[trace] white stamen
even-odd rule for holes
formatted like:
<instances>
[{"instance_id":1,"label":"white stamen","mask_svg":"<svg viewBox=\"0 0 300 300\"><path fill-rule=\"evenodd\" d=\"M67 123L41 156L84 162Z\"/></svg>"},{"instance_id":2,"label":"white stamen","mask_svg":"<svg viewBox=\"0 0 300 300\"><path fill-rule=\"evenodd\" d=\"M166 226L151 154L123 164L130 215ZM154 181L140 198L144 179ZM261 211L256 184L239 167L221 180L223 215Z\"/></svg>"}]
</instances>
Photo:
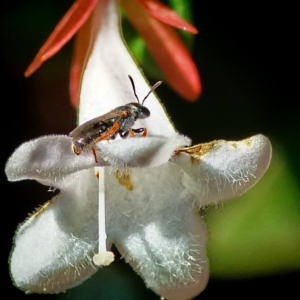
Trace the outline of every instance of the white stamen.
<instances>
[{"instance_id":1,"label":"white stamen","mask_svg":"<svg viewBox=\"0 0 300 300\"><path fill-rule=\"evenodd\" d=\"M105 227L105 169L104 167L101 167L97 168L99 176L99 182L98 203L98 217L99 237L98 251L99 253L103 252L106 252L106 239L107 237Z\"/></svg>"},{"instance_id":2,"label":"white stamen","mask_svg":"<svg viewBox=\"0 0 300 300\"><path fill-rule=\"evenodd\" d=\"M98 266L106 266L110 264L114 259L114 254L106 249L106 237L107 239L105 224L105 168L103 167L100 167L96 168L96 173L98 173L99 181L98 206L98 230L99 234L98 247L98 253L94 255L93 260L94 264Z\"/></svg>"}]
</instances>

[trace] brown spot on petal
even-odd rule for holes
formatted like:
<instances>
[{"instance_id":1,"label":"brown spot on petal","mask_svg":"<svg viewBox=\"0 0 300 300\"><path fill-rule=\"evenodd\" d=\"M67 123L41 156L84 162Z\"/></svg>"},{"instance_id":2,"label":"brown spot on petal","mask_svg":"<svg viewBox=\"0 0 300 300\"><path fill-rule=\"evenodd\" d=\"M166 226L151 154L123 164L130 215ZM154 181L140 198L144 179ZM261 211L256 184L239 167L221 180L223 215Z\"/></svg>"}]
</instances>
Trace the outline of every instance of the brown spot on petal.
<instances>
[{"instance_id":1,"label":"brown spot on petal","mask_svg":"<svg viewBox=\"0 0 300 300\"><path fill-rule=\"evenodd\" d=\"M116 179L118 180L119 184L125 187L128 191L132 191L134 187L129 174L127 172L126 174L120 171L117 171L116 174Z\"/></svg>"},{"instance_id":2,"label":"brown spot on petal","mask_svg":"<svg viewBox=\"0 0 300 300\"><path fill-rule=\"evenodd\" d=\"M30 217L32 218L36 218L40 217L43 212L46 211L47 208L50 207L51 203L51 199L50 201L48 201L43 205L41 206L34 212L33 213Z\"/></svg>"},{"instance_id":3,"label":"brown spot on petal","mask_svg":"<svg viewBox=\"0 0 300 300\"><path fill-rule=\"evenodd\" d=\"M251 137L249 138L243 140L243 141L246 145L247 147L251 148L253 145L253 141Z\"/></svg>"},{"instance_id":4,"label":"brown spot on petal","mask_svg":"<svg viewBox=\"0 0 300 300\"><path fill-rule=\"evenodd\" d=\"M219 146L220 148L220 141L211 141L213 142L203 144L199 144L194 146L182 148L175 150L175 155L180 155L178 154L184 153L188 154L192 159L195 164L195 162L199 163L199 162L203 156L209 152L218 148Z\"/></svg>"}]
</instances>

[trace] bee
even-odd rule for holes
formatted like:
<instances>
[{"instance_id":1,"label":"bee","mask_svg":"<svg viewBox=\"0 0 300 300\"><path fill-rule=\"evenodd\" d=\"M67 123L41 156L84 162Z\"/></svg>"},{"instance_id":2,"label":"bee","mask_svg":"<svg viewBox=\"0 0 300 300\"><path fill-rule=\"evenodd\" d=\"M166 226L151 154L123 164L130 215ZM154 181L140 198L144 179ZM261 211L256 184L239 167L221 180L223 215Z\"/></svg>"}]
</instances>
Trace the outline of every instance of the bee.
<instances>
[{"instance_id":1,"label":"bee","mask_svg":"<svg viewBox=\"0 0 300 300\"><path fill-rule=\"evenodd\" d=\"M143 105L148 96L163 82L159 81L153 85L148 94L144 98L141 103L136 93L135 85L132 77L128 74L133 90L134 94L138 102L132 102L122 106L117 107L105 114L92 119L75 128L69 135L72 139L72 149L75 155L79 155L84 151L91 150L95 158L95 162L98 163L95 147L95 144L104 140L113 140L119 134L122 139L126 138L129 136L133 136L137 133L144 137L147 135L147 128L141 128L133 129L136 119L144 119L150 117L150 110Z\"/></svg>"}]
</instances>

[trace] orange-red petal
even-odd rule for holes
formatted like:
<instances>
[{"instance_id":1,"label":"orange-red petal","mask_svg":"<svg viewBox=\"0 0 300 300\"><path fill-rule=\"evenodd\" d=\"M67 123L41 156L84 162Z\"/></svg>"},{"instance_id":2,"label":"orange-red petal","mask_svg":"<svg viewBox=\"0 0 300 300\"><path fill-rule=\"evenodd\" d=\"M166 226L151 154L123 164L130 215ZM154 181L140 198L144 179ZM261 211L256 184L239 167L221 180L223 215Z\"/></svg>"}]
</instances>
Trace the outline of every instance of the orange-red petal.
<instances>
[{"instance_id":1,"label":"orange-red petal","mask_svg":"<svg viewBox=\"0 0 300 300\"><path fill-rule=\"evenodd\" d=\"M162 22L166 24L182 30L184 30L194 34L198 33L198 31L195 27L184 20L172 10L168 7L156 0L138 0L138 1L147 11L151 16Z\"/></svg>"},{"instance_id":2,"label":"orange-red petal","mask_svg":"<svg viewBox=\"0 0 300 300\"><path fill-rule=\"evenodd\" d=\"M74 35L87 19L90 15L98 1L99 0L76 0L74 3L58 24L52 33L49 37L25 72L25 76L28 77L40 67L42 63L57 53Z\"/></svg>"},{"instance_id":3,"label":"orange-red petal","mask_svg":"<svg viewBox=\"0 0 300 300\"><path fill-rule=\"evenodd\" d=\"M121 3L125 10L128 18L136 29L144 39L152 55L164 74L167 81L176 92L189 101L195 101L201 93L202 89L200 78L197 68L193 60L188 51L176 33L174 29L151 17L143 7L135 0L122 0Z\"/></svg>"}]
</instances>

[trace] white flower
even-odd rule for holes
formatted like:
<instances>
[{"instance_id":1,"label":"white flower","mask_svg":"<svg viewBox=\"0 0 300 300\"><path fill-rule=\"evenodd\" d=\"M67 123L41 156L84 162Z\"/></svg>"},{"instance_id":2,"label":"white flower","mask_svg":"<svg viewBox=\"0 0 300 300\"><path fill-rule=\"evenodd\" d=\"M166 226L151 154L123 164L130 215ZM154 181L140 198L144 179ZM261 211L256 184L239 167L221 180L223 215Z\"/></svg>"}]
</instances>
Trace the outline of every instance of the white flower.
<instances>
[{"instance_id":1,"label":"white flower","mask_svg":"<svg viewBox=\"0 0 300 300\"><path fill-rule=\"evenodd\" d=\"M18 228L11 257L11 274L16 285L24 291L42 293L58 293L78 285L97 271L98 267L93 260L100 244L108 249L114 244L122 255L143 278L147 286L163 297L170 299L188 299L200 293L206 286L210 274L206 254L207 231L204 223L197 212L200 208L239 196L257 182L268 168L271 156L271 144L265 136L258 135L239 142L216 141L187 148L183 148L190 143L189 139L177 134L155 96L151 94L145 103L151 112L151 117L136 123L135 128L146 127L149 133L147 138L118 139L109 143L101 142L97 144L100 160L97 164L91 151L85 152L78 156L71 152L71 138L64 136L47 136L23 144L10 157L5 170L9 180L35 179L41 183L60 189L61 193L48 202L29 218ZM108 5L97 6L93 20L94 34L82 85L79 124L121 105L135 101L127 75L134 77L139 95L146 95L149 89L124 46L119 34L117 14L114 1L108 1ZM107 240L104 231L97 231L101 224L101 207L105 198L105 225ZM102 266L112 261L101 261Z\"/></svg>"}]
</instances>

